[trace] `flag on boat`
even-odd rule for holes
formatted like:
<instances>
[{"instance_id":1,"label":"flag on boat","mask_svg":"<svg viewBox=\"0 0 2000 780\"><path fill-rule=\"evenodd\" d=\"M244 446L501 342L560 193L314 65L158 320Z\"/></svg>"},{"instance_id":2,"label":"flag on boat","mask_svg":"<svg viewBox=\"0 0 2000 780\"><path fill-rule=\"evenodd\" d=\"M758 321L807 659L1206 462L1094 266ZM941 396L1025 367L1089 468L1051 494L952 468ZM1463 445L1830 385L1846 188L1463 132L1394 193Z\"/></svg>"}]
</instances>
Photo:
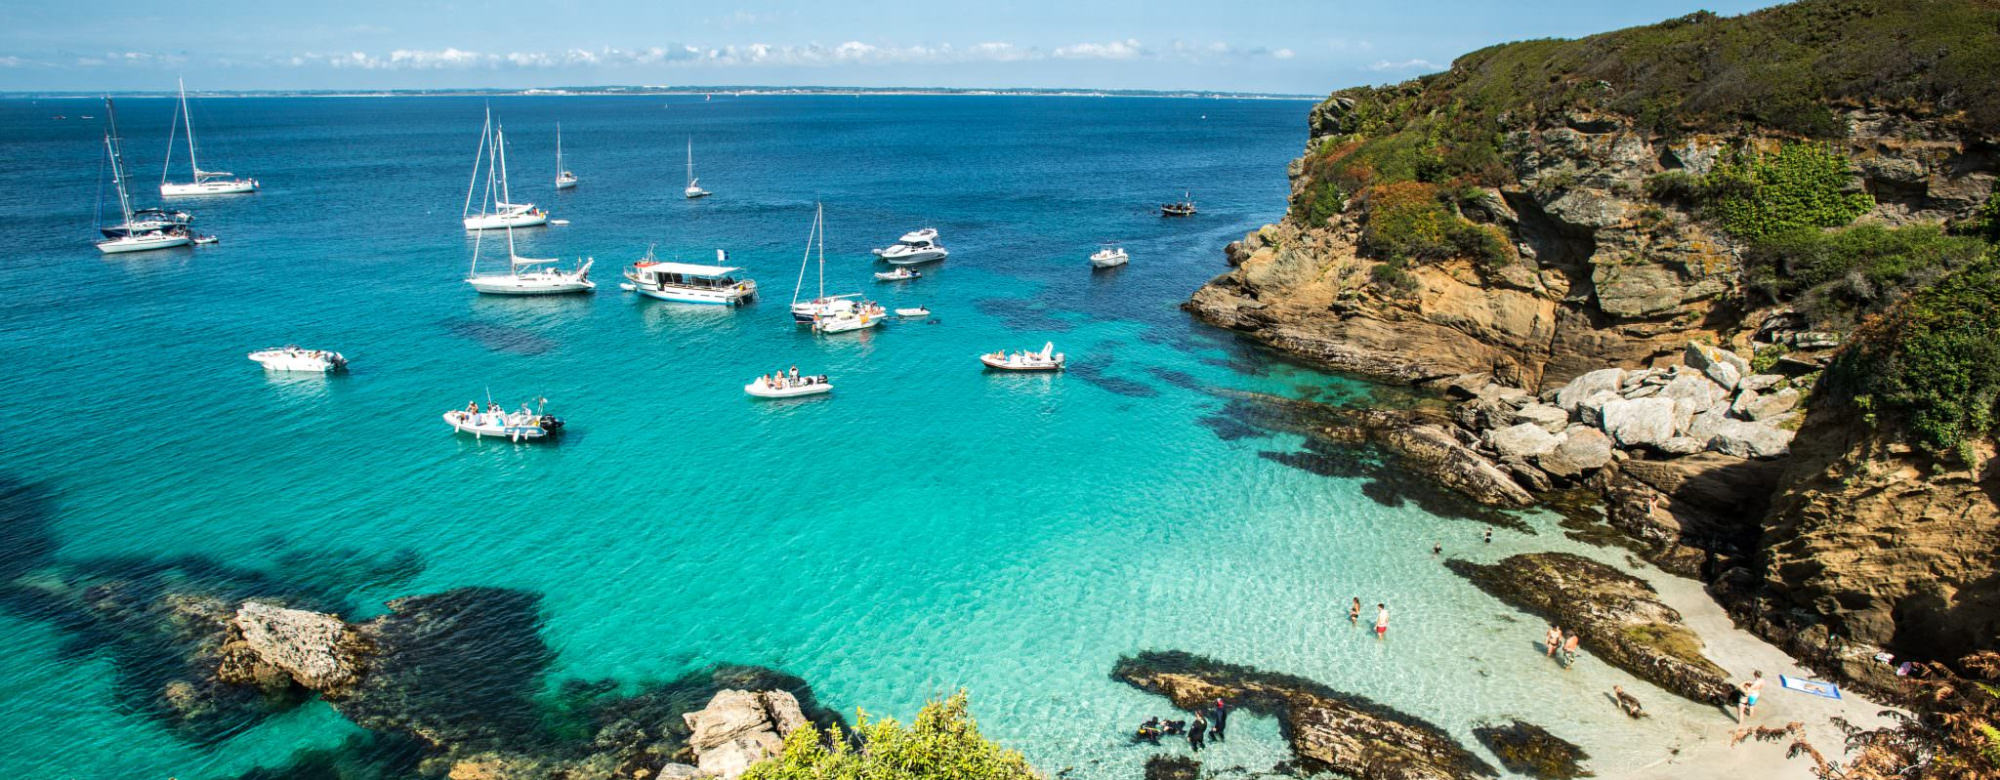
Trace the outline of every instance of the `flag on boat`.
<instances>
[{"instance_id":1,"label":"flag on boat","mask_svg":"<svg viewBox=\"0 0 2000 780\"><path fill-rule=\"evenodd\" d=\"M718 264L722 264L727 263L728 259L726 250L722 249L717 249L717 260Z\"/></svg>"},{"instance_id":2,"label":"flag on boat","mask_svg":"<svg viewBox=\"0 0 2000 780\"><path fill-rule=\"evenodd\" d=\"M1830 682L1811 680L1804 680L1780 674L1780 682L1782 687L1827 698L1838 700L1843 699L1838 686Z\"/></svg>"}]
</instances>

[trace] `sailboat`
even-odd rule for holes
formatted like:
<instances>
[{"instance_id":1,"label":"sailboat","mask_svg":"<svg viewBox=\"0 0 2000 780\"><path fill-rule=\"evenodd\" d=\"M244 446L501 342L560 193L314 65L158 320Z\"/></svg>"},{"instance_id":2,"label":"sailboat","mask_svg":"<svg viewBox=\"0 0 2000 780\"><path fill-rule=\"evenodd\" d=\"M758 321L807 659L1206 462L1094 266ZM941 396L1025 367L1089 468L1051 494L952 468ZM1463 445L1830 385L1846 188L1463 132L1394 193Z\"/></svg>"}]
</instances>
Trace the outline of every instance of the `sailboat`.
<instances>
[{"instance_id":1,"label":"sailboat","mask_svg":"<svg viewBox=\"0 0 2000 780\"><path fill-rule=\"evenodd\" d=\"M516 252L512 224L503 224L507 237L510 266L506 273L479 274L478 263L484 232L476 232L472 263L465 281L480 293L500 295L543 295L591 292L596 284L587 278L593 260L586 258L573 270L562 270L559 260L523 257ZM496 126L488 155L498 159L488 160L489 179L497 174L504 177L504 130ZM489 180L487 189L490 198L494 195L494 188ZM504 199L504 182L498 197ZM482 201L482 214L487 206Z\"/></svg>"},{"instance_id":2,"label":"sailboat","mask_svg":"<svg viewBox=\"0 0 2000 780\"><path fill-rule=\"evenodd\" d=\"M563 166L560 125L558 122L556 132L556 167L557 173L555 181L556 190L561 190L573 188L578 184L578 176Z\"/></svg>"},{"instance_id":3,"label":"sailboat","mask_svg":"<svg viewBox=\"0 0 2000 780\"><path fill-rule=\"evenodd\" d=\"M694 199L709 196L711 193L701 188L698 184L698 178L695 177L692 157L691 136L688 141L687 170L687 178L688 182L684 192L685 198Z\"/></svg>"},{"instance_id":4,"label":"sailboat","mask_svg":"<svg viewBox=\"0 0 2000 780\"><path fill-rule=\"evenodd\" d=\"M114 186L118 196L122 220L121 225L115 230L107 228L103 231L107 237L94 243L104 254L116 254L186 246L192 239L185 223L186 215L181 223L151 224L136 218L127 188L121 152L117 137L114 108L111 99L106 97L107 129L105 136L105 147L109 156Z\"/></svg>"},{"instance_id":5,"label":"sailboat","mask_svg":"<svg viewBox=\"0 0 2000 780\"><path fill-rule=\"evenodd\" d=\"M259 188L258 181L250 178L234 178L234 174L226 171L205 171L199 168L196 141L183 80L179 80L180 110L174 128L185 124L192 181L183 183L169 181L174 137L172 128L159 192L164 196L211 195L253 193Z\"/></svg>"},{"instance_id":6,"label":"sailboat","mask_svg":"<svg viewBox=\"0 0 2000 780\"><path fill-rule=\"evenodd\" d=\"M468 231L545 225L548 221L548 214L531 204L517 204L510 201L506 174L504 148L492 121L489 107L470 182L462 219L464 227ZM479 174L482 156L487 166L486 195L481 196L481 210L476 215L469 210L473 195L479 188ZM497 181L497 197L493 197ZM494 152L497 148L497 162Z\"/></svg>"},{"instance_id":7,"label":"sailboat","mask_svg":"<svg viewBox=\"0 0 2000 780\"><path fill-rule=\"evenodd\" d=\"M823 224L823 205L817 207L815 219L809 236L790 308L796 325L811 325L823 332L827 332L827 326L852 323L861 327L870 327L879 323L886 313L884 307L871 301L858 300L862 294L857 293L829 296L825 293L824 274ZM798 298L803 288L803 279L816 245L819 251L818 297L802 303Z\"/></svg>"}]
</instances>

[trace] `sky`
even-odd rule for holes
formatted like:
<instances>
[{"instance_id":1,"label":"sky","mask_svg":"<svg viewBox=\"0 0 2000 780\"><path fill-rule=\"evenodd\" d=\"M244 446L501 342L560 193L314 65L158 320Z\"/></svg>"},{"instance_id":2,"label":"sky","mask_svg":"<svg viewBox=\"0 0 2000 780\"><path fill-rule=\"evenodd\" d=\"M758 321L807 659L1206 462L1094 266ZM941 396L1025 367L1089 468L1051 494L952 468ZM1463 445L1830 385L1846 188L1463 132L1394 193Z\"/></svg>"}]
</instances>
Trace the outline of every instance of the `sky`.
<instances>
[{"instance_id":1,"label":"sky","mask_svg":"<svg viewBox=\"0 0 2000 780\"><path fill-rule=\"evenodd\" d=\"M1318 94L1356 84L1388 83L1443 69L1461 53L1508 40L1580 36L1705 10L1731 15L1769 5L1769 0L1152 0L939 0L684 2L677 0L490 0L486 2L225 0L64 2L0 0L0 91L72 90L95 91L167 90L183 75L192 88L213 90L522 88L597 85L711 85L1202 90Z\"/></svg>"}]
</instances>

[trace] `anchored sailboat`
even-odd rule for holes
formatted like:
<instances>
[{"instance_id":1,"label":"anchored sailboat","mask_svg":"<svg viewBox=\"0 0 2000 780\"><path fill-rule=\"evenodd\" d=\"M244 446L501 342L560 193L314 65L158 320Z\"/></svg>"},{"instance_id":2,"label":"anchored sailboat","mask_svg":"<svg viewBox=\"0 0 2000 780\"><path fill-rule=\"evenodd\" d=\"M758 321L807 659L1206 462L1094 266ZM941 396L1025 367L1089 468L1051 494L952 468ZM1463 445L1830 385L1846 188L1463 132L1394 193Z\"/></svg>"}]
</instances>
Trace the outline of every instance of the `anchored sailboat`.
<instances>
[{"instance_id":1,"label":"anchored sailboat","mask_svg":"<svg viewBox=\"0 0 2000 780\"><path fill-rule=\"evenodd\" d=\"M519 256L516 251L512 223L504 223L500 226L506 231L510 265L506 273L481 275L477 269L484 232L476 232L473 257L466 281L479 293L501 295L542 295L591 292L596 285L587 276L593 260L586 258L572 270L561 269L558 259L531 258ZM488 156L497 158L488 161L489 180L496 170L504 178L504 130L496 126ZM505 200L504 179L497 196ZM496 194L490 180L487 188L490 198ZM488 205L482 201L482 214Z\"/></svg>"},{"instance_id":2,"label":"anchored sailboat","mask_svg":"<svg viewBox=\"0 0 2000 780\"><path fill-rule=\"evenodd\" d=\"M255 178L235 178L233 173L225 171L205 171L199 168L196 142L183 79L179 83L180 107L174 128L185 124L192 181L183 183L169 181L174 137L174 131L170 128L170 139L160 187L161 196L211 195L253 193L260 187Z\"/></svg>"},{"instance_id":3,"label":"anchored sailboat","mask_svg":"<svg viewBox=\"0 0 2000 780\"><path fill-rule=\"evenodd\" d=\"M556 168L557 172L555 186L558 191L575 187L579 180L576 174L566 169L563 164L560 123L558 122L556 132Z\"/></svg>"},{"instance_id":4,"label":"anchored sailboat","mask_svg":"<svg viewBox=\"0 0 2000 780\"><path fill-rule=\"evenodd\" d=\"M694 166L692 158L691 136L688 141L687 154L687 185L684 191L685 198L694 199L708 196L712 194L698 186L698 179L694 174Z\"/></svg>"},{"instance_id":5,"label":"anchored sailboat","mask_svg":"<svg viewBox=\"0 0 2000 780\"><path fill-rule=\"evenodd\" d=\"M548 214L531 203L523 204L512 203L509 198L504 150L492 121L489 107L472 173L462 219L464 227L468 231L545 225L548 221ZM474 194L479 188L482 157L487 167L486 194L481 196L481 210L476 215L469 209ZM494 152L498 149L497 162Z\"/></svg>"},{"instance_id":6,"label":"anchored sailboat","mask_svg":"<svg viewBox=\"0 0 2000 780\"><path fill-rule=\"evenodd\" d=\"M135 215L127 188L112 101L107 96L105 100L107 111L107 127L105 145L110 162L113 182L118 198L122 220L120 226L101 230L108 237L95 243L102 253L116 254L186 246L191 240L186 224L190 217L178 212L179 222L173 221L173 214L159 210L149 210L166 216L141 218Z\"/></svg>"}]
</instances>

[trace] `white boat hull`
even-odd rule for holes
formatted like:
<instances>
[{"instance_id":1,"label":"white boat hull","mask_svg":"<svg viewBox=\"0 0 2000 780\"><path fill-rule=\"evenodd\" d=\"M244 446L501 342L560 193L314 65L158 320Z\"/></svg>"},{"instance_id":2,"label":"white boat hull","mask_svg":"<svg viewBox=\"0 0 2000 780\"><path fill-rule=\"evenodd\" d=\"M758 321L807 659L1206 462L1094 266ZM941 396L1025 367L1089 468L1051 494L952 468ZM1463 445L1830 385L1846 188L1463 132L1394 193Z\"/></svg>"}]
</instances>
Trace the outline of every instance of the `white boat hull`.
<instances>
[{"instance_id":1,"label":"white boat hull","mask_svg":"<svg viewBox=\"0 0 2000 780\"><path fill-rule=\"evenodd\" d=\"M164 234L154 235L143 234L97 241L96 246L101 252L107 254L118 254L163 249L190 245L191 238L184 234Z\"/></svg>"},{"instance_id":2,"label":"white boat hull","mask_svg":"<svg viewBox=\"0 0 2000 780\"><path fill-rule=\"evenodd\" d=\"M1110 268L1125 265L1129 260L1128 256L1121 254L1107 257L1101 257L1094 254L1090 259L1090 264L1095 268Z\"/></svg>"},{"instance_id":3,"label":"white boat hull","mask_svg":"<svg viewBox=\"0 0 2000 780\"><path fill-rule=\"evenodd\" d=\"M546 225L548 221L548 213L538 210L512 214L493 214L470 216L463 218L464 228L469 231L526 227Z\"/></svg>"},{"instance_id":4,"label":"white boat hull","mask_svg":"<svg viewBox=\"0 0 2000 780\"><path fill-rule=\"evenodd\" d=\"M267 371L322 373L328 373L341 370L346 367L345 357L338 353L315 350L287 349L273 349L249 353L247 358L258 363Z\"/></svg>"},{"instance_id":5,"label":"white boat hull","mask_svg":"<svg viewBox=\"0 0 2000 780\"><path fill-rule=\"evenodd\" d=\"M462 410L456 410L443 413L443 420L458 433L468 433L480 438L491 436L505 438L511 441L538 440L550 437L551 431L539 425L539 418L527 420L524 415L498 415L490 413L469 413Z\"/></svg>"},{"instance_id":6,"label":"white boat hull","mask_svg":"<svg viewBox=\"0 0 2000 780\"><path fill-rule=\"evenodd\" d=\"M832 334L867 329L878 325L886 318L870 315L854 317L823 318L813 323L814 332Z\"/></svg>"},{"instance_id":7,"label":"white boat hull","mask_svg":"<svg viewBox=\"0 0 2000 780\"><path fill-rule=\"evenodd\" d=\"M895 265L912 265L945 260L948 256L948 251L941 247L937 247L914 252L901 253L892 251L881 251L877 254L883 260Z\"/></svg>"},{"instance_id":8,"label":"white boat hull","mask_svg":"<svg viewBox=\"0 0 2000 780\"><path fill-rule=\"evenodd\" d=\"M162 183L160 190L162 196L194 196L255 193L260 185L253 179L236 179L234 180L212 180L189 183Z\"/></svg>"},{"instance_id":9,"label":"white boat hull","mask_svg":"<svg viewBox=\"0 0 2000 780\"><path fill-rule=\"evenodd\" d=\"M787 387L774 387L766 385L759 381L754 381L744 387L746 394L759 398L776 399L805 397L830 393L834 387L828 382L818 382Z\"/></svg>"},{"instance_id":10,"label":"white boat hull","mask_svg":"<svg viewBox=\"0 0 2000 780\"><path fill-rule=\"evenodd\" d=\"M980 361L989 368L1006 371L1027 372L1050 372L1063 370L1065 357L1059 353L1046 360L1018 361L1009 360L1006 356L998 356L990 354L980 355Z\"/></svg>"},{"instance_id":11,"label":"white boat hull","mask_svg":"<svg viewBox=\"0 0 2000 780\"><path fill-rule=\"evenodd\" d=\"M894 281L906 281L921 278L922 274L918 273L899 274L894 272L878 272L873 275L877 281L889 282Z\"/></svg>"},{"instance_id":12,"label":"white boat hull","mask_svg":"<svg viewBox=\"0 0 2000 780\"><path fill-rule=\"evenodd\" d=\"M525 296L534 295L554 295L592 292L595 288L595 282L572 275L516 275L506 274L468 277L465 281L481 294Z\"/></svg>"},{"instance_id":13,"label":"white boat hull","mask_svg":"<svg viewBox=\"0 0 2000 780\"><path fill-rule=\"evenodd\" d=\"M684 196L689 199L696 199L706 197L712 194L708 191L698 188L689 188L684 191Z\"/></svg>"},{"instance_id":14,"label":"white boat hull","mask_svg":"<svg viewBox=\"0 0 2000 780\"><path fill-rule=\"evenodd\" d=\"M900 308L895 310L895 314L899 317L904 318L926 318L930 316L931 312L926 308L919 307L917 308Z\"/></svg>"}]
</instances>

